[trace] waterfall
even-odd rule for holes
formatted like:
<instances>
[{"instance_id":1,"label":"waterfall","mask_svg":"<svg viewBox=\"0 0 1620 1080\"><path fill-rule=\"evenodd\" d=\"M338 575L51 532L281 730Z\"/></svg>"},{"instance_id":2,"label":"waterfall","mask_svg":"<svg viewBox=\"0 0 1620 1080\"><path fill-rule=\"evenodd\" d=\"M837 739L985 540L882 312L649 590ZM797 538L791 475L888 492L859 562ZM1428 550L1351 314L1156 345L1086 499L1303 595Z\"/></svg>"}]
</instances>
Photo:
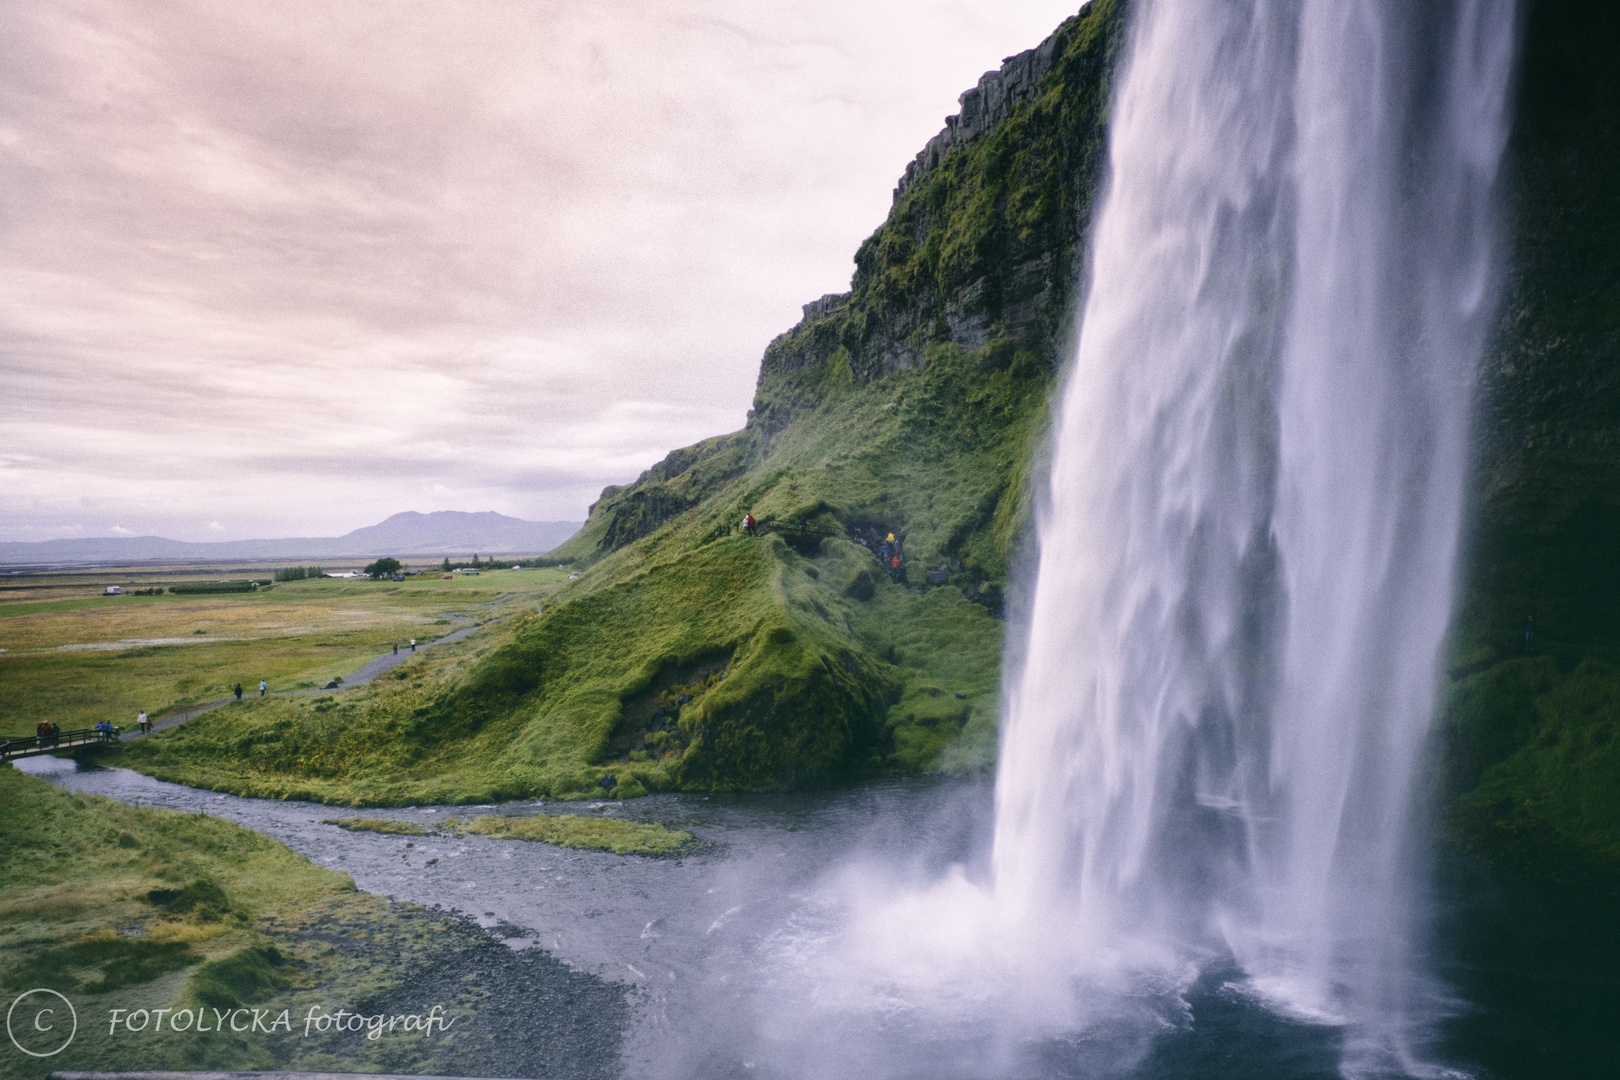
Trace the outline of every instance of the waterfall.
<instances>
[{"instance_id":1,"label":"waterfall","mask_svg":"<svg viewBox=\"0 0 1620 1080\"><path fill-rule=\"evenodd\" d=\"M1489 322L1494 244L1492 194L1503 143L1514 28L1513 0L1138 0L1111 112L1107 185L1094 221L1080 332L1059 405L1025 654L1008 687L996 796L992 901L1007 930L1068 959L1111 955L1168 965L1224 953L1243 971L1248 989L1286 1011L1345 1025L1345 1071L1421 1071L1415 1019L1422 1010L1423 854L1418 843L1421 771L1456 569L1473 379Z\"/></svg>"}]
</instances>

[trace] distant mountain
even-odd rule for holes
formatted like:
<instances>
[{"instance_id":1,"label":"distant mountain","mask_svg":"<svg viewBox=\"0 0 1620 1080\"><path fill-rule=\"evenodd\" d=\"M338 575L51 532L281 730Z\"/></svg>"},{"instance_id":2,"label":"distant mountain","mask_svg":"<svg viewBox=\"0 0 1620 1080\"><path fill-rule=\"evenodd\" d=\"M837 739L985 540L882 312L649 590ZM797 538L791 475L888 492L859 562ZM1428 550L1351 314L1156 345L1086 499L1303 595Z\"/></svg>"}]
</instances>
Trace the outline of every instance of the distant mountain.
<instances>
[{"instance_id":1,"label":"distant mountain","mask_svg":"<svg viewBox=\"0 0 1620 1080\"><path fill-rule=\"evenodd\" d=\"M171 540L157 536L66 539L31 542L0 542L0 564L166 560L303 559L507 553L537 554L557 546L579 529L579 522L532 522L492 512L473 513L445 511L424 514L410 511L396 514L378 524L354 530L338 538L285 538L198 543Z\"/></svg>"}]
</instances>

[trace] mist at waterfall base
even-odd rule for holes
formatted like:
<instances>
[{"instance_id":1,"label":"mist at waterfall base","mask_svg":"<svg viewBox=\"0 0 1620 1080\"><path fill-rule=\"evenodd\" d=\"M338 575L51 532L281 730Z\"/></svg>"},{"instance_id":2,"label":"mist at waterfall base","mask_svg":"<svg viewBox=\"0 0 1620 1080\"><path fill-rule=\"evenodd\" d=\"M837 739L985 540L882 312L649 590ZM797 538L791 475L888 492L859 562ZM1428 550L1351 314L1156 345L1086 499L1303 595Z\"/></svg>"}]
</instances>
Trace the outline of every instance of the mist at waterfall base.
<instances>
[{"instance_id":1,"label":"mist at waterfall base","mask_svg":"<svg viewBox=\"0 0 1620 1080\"><path fill-rule=\"evenodd\" d=\"M1425 964L1428 911L1420 777L1456 569L1471 398L1493 299L1493 190L1504 141L1515 15L1511 0L1137 3L1112 108L1107 185L1093 227L1081 329L1058 407L1027 630L1009 677L989 856L936 872L874 860L849 867L826 887L826 923L781 936L782 1017L765 1028L812 1075L1019 1075L1130 1072L1157 1033L1181 1023L1186 994L1212 973L1277 1016L1329 1030L1343 1075L1438 1075L1427 1048L1436 1021L1452 1007Z\"/></svg>"}]
</instances>

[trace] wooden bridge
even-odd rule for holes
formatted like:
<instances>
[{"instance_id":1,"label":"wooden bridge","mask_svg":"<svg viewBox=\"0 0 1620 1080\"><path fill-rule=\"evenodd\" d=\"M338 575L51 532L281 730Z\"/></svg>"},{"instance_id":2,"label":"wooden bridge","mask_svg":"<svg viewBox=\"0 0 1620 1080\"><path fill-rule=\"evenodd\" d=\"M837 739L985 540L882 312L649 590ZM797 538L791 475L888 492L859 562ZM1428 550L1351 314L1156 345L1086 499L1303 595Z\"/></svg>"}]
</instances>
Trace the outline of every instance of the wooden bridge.
<instances>
[{"instance_id":1,"label":"wooden bridge","mask_svg":"<svg viewBox=\"0 0 1620 1080\"><path fill-rule=\"evenodd\" d=\"M9 738L0 742L0 761L8 762L16 759L53 753L84 747L108 744L118 741L119 729L107 730L85 729L57 733L49 736L39 735Z\"/></svg>"}]
</instances>

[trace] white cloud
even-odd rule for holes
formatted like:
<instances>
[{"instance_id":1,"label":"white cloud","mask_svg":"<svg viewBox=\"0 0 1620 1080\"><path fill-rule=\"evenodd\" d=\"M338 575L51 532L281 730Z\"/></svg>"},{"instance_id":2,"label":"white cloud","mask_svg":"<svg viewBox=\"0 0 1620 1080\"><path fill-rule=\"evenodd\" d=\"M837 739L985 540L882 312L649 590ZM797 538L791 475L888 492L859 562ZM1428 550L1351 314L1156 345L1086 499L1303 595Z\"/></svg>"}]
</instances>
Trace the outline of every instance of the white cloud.
<instances>
[{"instance_id":1,"label":"white cloud","mask_svg":"<svg viewBox=\"0 0 1620 1080\"><path fill-rule=\"evenodd\" d=\"M0 73L0 539L42 539L89 519L139 521L142 531L197 538L340 533L404 509L492 509L532 519L578 519L603 485L624 482L672 448L741 426L765 343L796 321L801 302L847 287L854 248L883 219L894 180L980 73L1050 32L1075 3L938 0L570 4L506 0L378 5L354 1L136 5L89 0L73 5L7 4Z\"/></svg>"}]
</instances>

